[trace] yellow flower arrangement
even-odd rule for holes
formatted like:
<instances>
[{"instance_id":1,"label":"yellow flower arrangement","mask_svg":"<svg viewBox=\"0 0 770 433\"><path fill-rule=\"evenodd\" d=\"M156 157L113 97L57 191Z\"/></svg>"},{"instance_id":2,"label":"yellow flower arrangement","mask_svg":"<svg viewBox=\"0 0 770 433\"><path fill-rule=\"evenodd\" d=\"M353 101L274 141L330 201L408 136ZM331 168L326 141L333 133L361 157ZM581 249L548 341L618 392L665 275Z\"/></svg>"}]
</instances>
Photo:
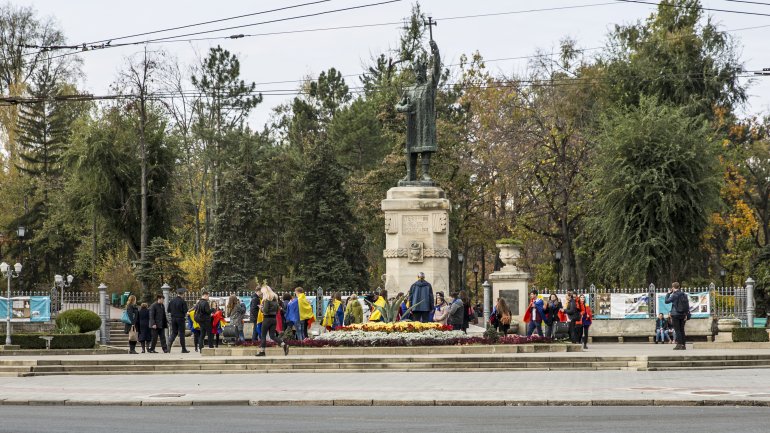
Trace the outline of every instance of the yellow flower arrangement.
<instances>
[{"instance_id":1,"label":"yellow flower arrangement","mask_svg":"<svg viewBox=\"0 0 770 433\"><path fill-rule=\"evenodd\" d=\"M419 332L429 330L448 330L446 326L438 323L426 323L406 321L391 323L371 322L360 324L354 324L340 329L353 331L355 330L381 332Z\"/></svg>"}]
</instances>

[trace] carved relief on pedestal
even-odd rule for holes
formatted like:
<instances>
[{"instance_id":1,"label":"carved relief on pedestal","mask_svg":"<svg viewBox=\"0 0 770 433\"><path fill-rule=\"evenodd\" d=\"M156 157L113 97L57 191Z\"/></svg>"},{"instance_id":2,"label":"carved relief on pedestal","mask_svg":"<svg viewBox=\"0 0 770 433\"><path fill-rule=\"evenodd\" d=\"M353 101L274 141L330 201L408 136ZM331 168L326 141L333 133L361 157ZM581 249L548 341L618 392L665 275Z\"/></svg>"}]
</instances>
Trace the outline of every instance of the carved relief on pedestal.
<instances>
[{"instance_id":1,"label":"carved relief on pedestal","mask_svg":"<svg viewBox=\"0 0 770 433\"><path fill-rule=\"evenodd\" d=\"M432 248L434 249L429 248L424 250L424 257L441 258L451 258L451 253L450 249L446 248Z\"/></svg>"},{"instance_id":2,"label":"carved relief on pedestal","mask_svg":"<svg viewBox=\"0 0 770 433\"><path fill-rule=\"evenodd\" d=\"M398 219L396 215L390 214L386 214L384 222L385 222L385 234L398 234Z\"/></svg>"},{"instance_id":3,"label":"carved relief on pedestal","mask_svg":"<svg viewBox=\"0 0 770 433\"><path fill-rule=\"evenodd\" d=\"M446 213L437 213L433 215L433 233L444 233L447 229L447 219L448 217Z\"/></svg>"},{"instance_id":4,"label":"carved relief on pedestal","mask_svg":"<svg viewBox=\"0 0 770 433\"><path fill-rule=\"evenodd\" d=\"M424 256L423 243L418 241L412 241L409 248L408 253L408 263L422 263Z\"/></svg>"}]
</instances>

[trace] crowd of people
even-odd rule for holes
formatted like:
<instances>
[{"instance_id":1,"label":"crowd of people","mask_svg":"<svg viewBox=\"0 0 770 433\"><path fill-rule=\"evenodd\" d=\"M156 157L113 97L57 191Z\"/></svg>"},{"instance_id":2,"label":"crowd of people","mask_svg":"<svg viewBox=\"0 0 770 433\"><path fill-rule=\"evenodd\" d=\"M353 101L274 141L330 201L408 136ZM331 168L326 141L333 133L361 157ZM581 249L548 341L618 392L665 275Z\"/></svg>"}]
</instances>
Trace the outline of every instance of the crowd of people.
<instances>
[{"instance_id":1,"label":"crowd of people","mask_svg":"<svg viewBox=\"0 0 770 433\"><path fill-rule=\"evenodd\" d=\"M127 303L125 332L129 335L129 353L136 353L137 343L143 352L155 353L158 340L164 353L168 353L178 338L183 353L189 353L185 343L185 328L191 332L195 351L219 346L227 322L236 344L245 344L244 325L246 307L234 293L228 299L225 308L220 308L216 301L209 301L209 292L203 292L201 299L190 309L183 298L184 288L179 288L167 308L170 324L164 307L165 297L159 294L152 306L144 303L137 307L136 296L130 296ZM393 302L400 302L396 320L406 319L422 322L434 322L467 332L471 323L478 323L477 314L465 291L453 291L448 298L440 291L435 293L421 271L406 295L400 293L389 299L387 289L364 296L351 295L344 300L340 293L333 293L319 324L328 330L359 323L381 321L384 308ZM268 336L288 354L289 346L286 340L304 340L316 318L313 307L301 287L280 297L268 285L264 284L252 295L249 318L253 325L251 344L259 343L258 356L264 356ZM568 290L564 303L553 293L543 300L536 289L529 292L529 302L523 318L527 336L537 335L554 339L566 332L570 341L587 348L590 327L593 321L593 311L584 296ZM655 343L677 342L676 350L685 350L685 337L684 324L689 318L689 300L674 282L664 302L673 306L667 319L659 313L655 328ZM504 335L509 333L515 315L502 297L497 299L490 316L489 324ZM165 329L170 328L171 334L167 345ZM290 338L281 337L288 330Z\"/></svg>"}]
</instances>

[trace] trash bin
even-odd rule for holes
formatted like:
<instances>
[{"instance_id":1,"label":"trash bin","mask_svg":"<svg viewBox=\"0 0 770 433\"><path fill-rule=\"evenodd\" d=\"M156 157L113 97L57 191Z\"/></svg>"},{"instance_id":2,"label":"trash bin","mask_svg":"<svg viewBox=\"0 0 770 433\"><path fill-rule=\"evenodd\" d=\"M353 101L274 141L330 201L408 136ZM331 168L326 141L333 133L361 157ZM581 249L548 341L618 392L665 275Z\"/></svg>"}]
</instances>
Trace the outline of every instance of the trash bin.
<instances>
[{"instance_id":1,"label":"trash bin","mask_svg":"<svg viewBox=\"0 0 770 433\"><path fill-rule=\"evenodd\" d=\"M120 300L120 306L122 306L126 305L129 295L130 297L130 292L125 292L121 295Z\"/></svg>"},{"instance_id":2,"label":"trash bin","mask_svg":"<svg viewBox=\"0 0 770 433\"><path fill-rule=\"evenodd\" d=\"M111 304L114 306L119 306L118 304L119 300L119 296L116 294L114 292L111 296Z\"/></svg>"}]
</instances>

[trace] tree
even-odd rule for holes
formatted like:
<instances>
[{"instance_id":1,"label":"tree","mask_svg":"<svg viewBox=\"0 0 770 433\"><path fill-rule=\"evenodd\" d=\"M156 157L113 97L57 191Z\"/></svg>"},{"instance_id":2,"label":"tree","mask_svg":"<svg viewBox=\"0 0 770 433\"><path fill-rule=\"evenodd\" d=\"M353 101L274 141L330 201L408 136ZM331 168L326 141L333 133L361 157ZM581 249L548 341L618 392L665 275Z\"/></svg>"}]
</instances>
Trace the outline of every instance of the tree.
<instances>
[{"instance_id":1,"label":"tree","mask_svg":"<svg viewBox=\"0 0 770 433\"><path fill-rule=\"evenodd\" d=\"M152 240L145 253L145 257L143 262L137 262L136 273L137 279L150 289L143 291L143 302L152 302L153 298L152 293L153 289L158 290L165 284L169 284L173 288L183 287L186 283L186 278L184 272L180 266L181 258L174 256L171 244L167 240L157 237Z\"/></svg>"},{"instance_id":2,"label":"tree","mask_svg":"<svg viewBox=\"0 0 770 433\"><path fill-rule=\"evenodd\" d=\"M604 275L613 275L633 283L655 282L660 287L685 273L692 251L697 250L711 213L716 207L719 191L720 178L713 138L704 119L691 117L685 108L666 106L650 96L640 99L640 106L626 110L618 109L604 119L596 168L594 172L596 195L596 210L594 222L599 242L596 265Z\"/></svg>"},{"instance_id":3,"label":"tree","mask_svg":"<svg viewBox=\"0 0 770 433\"><path fill-rule=\"evenodd\" d=\"M357 223L352 212L350 198L345 186L345 174L336 159L331 145L322 142L315 146L309 154L298 183L296 214L297 218L293 238L299 243L296 258L299 263L299 274L313 287L358 289L368 285L367 263L363 251L363 238L357 229Z\"/></svg>"}]
</instances>

